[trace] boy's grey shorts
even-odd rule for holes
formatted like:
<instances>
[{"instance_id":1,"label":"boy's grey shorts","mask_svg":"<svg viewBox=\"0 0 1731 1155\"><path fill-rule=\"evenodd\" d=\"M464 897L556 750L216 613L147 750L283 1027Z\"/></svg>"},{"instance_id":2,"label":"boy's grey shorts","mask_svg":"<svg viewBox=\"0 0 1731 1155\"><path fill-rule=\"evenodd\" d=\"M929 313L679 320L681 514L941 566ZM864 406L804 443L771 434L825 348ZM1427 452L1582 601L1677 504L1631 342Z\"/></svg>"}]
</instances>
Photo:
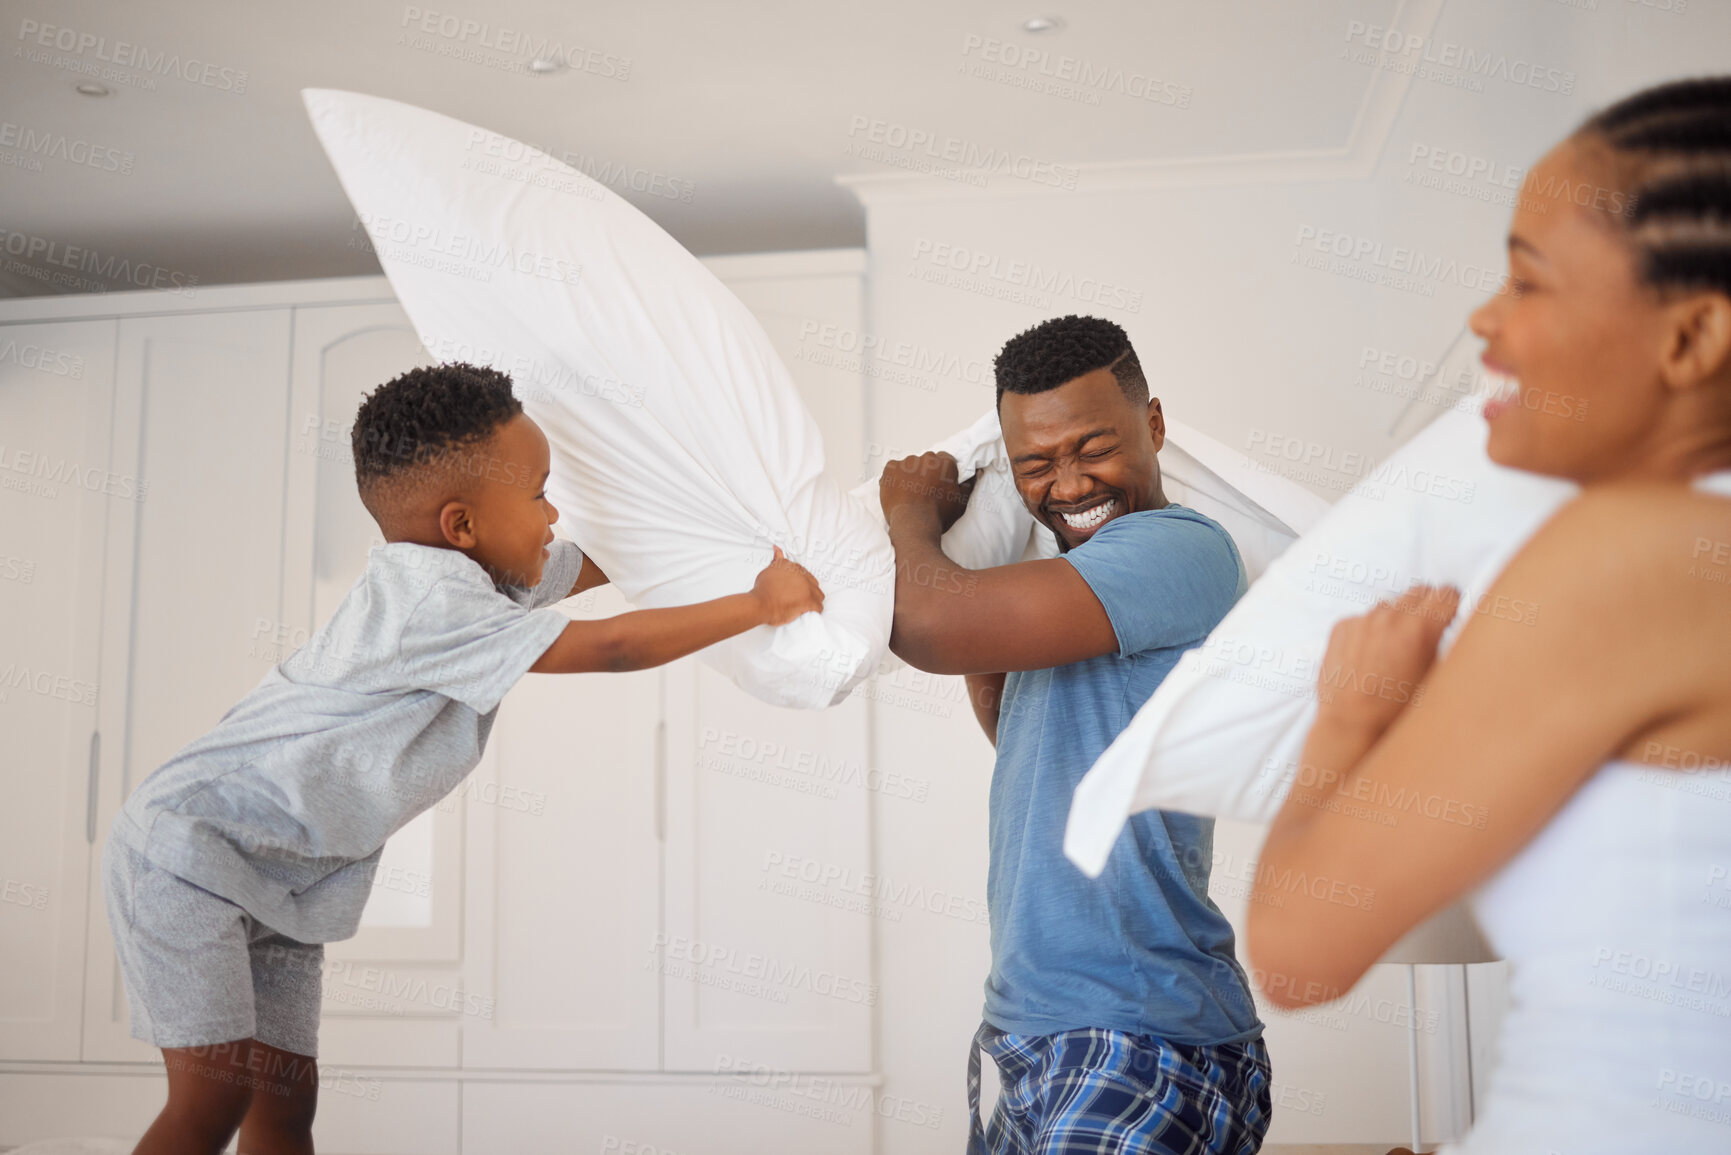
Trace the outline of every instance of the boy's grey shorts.
<instances>
[{"instance_id":1,"label":"boy's grey shorts","mask_svg":"<svg viewBox=\"0 0 1731 1155\"><path fill-rule=\"evenodd\" d=\"M131 1011L131 1035L159 1048L199 1047L251 1038L291 1053L316 1057L322 986L323 945L294 941L257 922L243 908L157 867L129 847L110 839L104 847L103 865L107 912Z\"/></svg>"}]
</instances>

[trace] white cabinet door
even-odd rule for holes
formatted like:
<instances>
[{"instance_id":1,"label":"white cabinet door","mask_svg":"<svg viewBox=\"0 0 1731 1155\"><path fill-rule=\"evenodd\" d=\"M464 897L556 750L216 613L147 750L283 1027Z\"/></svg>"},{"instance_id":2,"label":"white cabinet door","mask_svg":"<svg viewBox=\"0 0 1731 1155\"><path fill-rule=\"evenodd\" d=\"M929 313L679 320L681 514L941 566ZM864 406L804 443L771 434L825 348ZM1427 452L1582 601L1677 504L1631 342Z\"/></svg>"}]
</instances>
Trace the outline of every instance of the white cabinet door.
<instances>
[{"instance_id":1,"label":"white cabinet door","mask_svg":"<svg viewBox=\"0 0 1731 1155\"><path fill-rule=\"evenodd\" d=\"M766 705L692 657L668 668L668 866L666 940L660 953L665 987L667 1069L684 1071L855 1072L871 1069L870 1025L878 997L871 956L875 921L907 917L910 897L884 894L872 872L869 835L870 794L882 778L867 762L865 703L858 696L827 710L794 710Z\"/></svg>"},{"instance_id":2,"label":"white cabinet door","mask_svg":"<svg viewBox=\"0 0 1731 1155\"><path fill-rule=\"evenodd\" d=\"M320 1053L332 1064L456 1065L461 1018L472 1002L462 976L463 829L460 793L414 819L388 841L357 936L328 946ZM354 417L365 395L404 371L429 362L406 314L393 302L295 308L284 529L284 614L268 656L278 662L326 623L366 567L367 553L384 538L358 497L349 443Z\"/></svg>"},{"instance_id":3,"label":"white cabinet door","mask_svg":"<svg viewBox=\"0 0 1731 1155\"><path fill-rule=\"evenodd\" d=\"M1475 1115L1483 1110L1498 1063L1500 1052L1499 1044L1501 1028L1509 1003L1510 964L1505 961L1464 966L1468 1013L1468 1050L1471 1073L1470 1090L1472 1109Z\"/></svg>"},{"instance_id":4,"label":"white cabinet door","mask_svg":"<svg viewBox=\"0 0 1731 1155\"><path fill-rule=\"evenodd\" d=\"M472 988L488 996L483 1015L466 1018L463 1057L465 1067L635 1071L655 1070L660 1060L660 980L655 963L661 919L662 841L658 767L662 671L527 676L503 702L486 759L474 776L469 804L473 854L467 957ZM588 591L562 606L573 617L608 617L631 609L610 586Z\"/></svg>"},{"instance_id":5,"label":"white cabinet door","mask_svg":"<svg viewBox=\"0 0 1731 1155\"><path fill-rule=\"evenodd\" d=\"M113 695L98 670L103 534L108 511L137 507L136 479L110 473L108 458L115 322L95 321L0 325L0 640L0 784L7 800L0 808L0 1006L0 1059L77 1060L83 985L81 971L94 827L89 815L100 685Z\"/></svg>"},{"instance_id":6,"label":"white cabinet door","mask_svg":"<svg viewBox=\"0 0 1731 1155\"><path fill-rule=\"evenodd\" d=\"M1278 1144L1404 1143L1412 1133L1415 1042L1430 1042L1449 1029L1444 1012L1412 987L1412 967L1381 963L1371 968L1342 1000L1296 1011L1284 1011L1258 1000L1273 1072L1273 1121L1267 1141ZM1210 896L1234 926L1239 963L1250 971L1244 944L1249 898L1266 827L1220 820L1216 823Z\"/></svg>"},{"instance_id":7,"label":"white cabinet door","mask_svg":"<svg viewBox=\"0 0 1731 1155\"><path fill-rule=\"evenodd\" d=\"M216 723L273 665L267 637L282 622L283 514L287 454L290 310L283 308L123 319L118 325L112 471L148 484L145 500L111 508L102 627L101 773L97 840L103 840L121 801L144 777ZM128 1037L126 1006L102 904L95 902L90 917L84 1059L133 1060L155 1058L155 1052Z\"/></svg>"},{"instance_id":8,"label":"white cabinet door","mask_svg":"<svg viewBox=\"0 0 1731 1155\"><path fill-rule=\"evenodd\" d=\"M665 931L659 954L665 1005L665 1068L671 1071L862 1072L873 1068L871 1029L878 997L872 946L877 921L909 917L906 892L883 894L872 871L870 836L873 791L883 786L882 774L868 764L868 704L861 695L821 712L767 706L692 657L667 668L668 865ZM847 488L857 482L864 457L863 368L859 355L863 265L856 253L719 257L706 263L760 320L824 436L827 476Z\"/></svg>"}]
</instances>

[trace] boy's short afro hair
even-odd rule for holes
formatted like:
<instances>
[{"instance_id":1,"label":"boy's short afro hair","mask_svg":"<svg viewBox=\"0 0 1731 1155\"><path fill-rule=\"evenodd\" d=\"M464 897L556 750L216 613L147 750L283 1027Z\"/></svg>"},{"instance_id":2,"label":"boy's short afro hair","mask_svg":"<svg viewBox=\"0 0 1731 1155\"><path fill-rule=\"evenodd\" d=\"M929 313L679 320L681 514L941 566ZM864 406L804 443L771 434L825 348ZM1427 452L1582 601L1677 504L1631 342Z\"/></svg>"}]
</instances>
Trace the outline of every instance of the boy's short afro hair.
<instances>
[{"instance_id":1,"label":"boy's short afro hair","mask_svg":"<svg viewBox=\"0 0 1731 1155\"><path fill-rule=\"evenodd\" d=\"M510 377L495 370L458 361L435 366L416 368L391 379L366 397L357 414L351 437L357 484L364 499L380 484L441 459L451 451L484 440L505 423L522 413L522 405L513 394Z\"/></svg>"},{"instance_id":2,"label":"boy's short afro hair","mask_svg":"<svg viewBox=\"0 0 1731 1155\"><path fill-rule=\"evenodd\" d=\"M1101 318L1068 315L1044 321L1008 340L994 362L998 403L1006 392L1024 395L1046 392L1095 370L1109 367L1128 400L1146 407L1149 397L1147 382L1126 332L1115 323Z\"/></svg>"}]
</instances>

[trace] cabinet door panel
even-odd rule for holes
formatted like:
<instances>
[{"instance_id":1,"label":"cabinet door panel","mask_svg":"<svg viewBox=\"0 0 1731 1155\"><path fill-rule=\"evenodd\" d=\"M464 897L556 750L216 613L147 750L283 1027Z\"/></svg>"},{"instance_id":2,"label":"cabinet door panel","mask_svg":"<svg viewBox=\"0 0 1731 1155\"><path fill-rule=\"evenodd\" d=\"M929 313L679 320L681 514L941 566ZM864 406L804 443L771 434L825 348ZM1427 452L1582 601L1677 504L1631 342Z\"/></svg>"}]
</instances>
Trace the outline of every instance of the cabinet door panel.
<instances>
[{"instance_id":1,"label":"cabinet door panel","mask_svg":"<svg viewBox=\"0 0 1731 1155\"><path fill-rule=\"evenodd\" d=\"M866 763L865 704L858 696L828 710L810 711L773 707L747 695L709 667L688 659L669 668L669 823L666 939L662 952L666 1014L666 1065L669 1070L708 1071L741 1067L791 1071L864 1071L870 1068L870 1021L878 997L870 959L875 920L923 917L908 889L885 885L872 874L869 844L869 795L885 778Z\"/></svg>"},{"instance_id":2,"label":"cabinet door panel","mask_svg":"<svg viewBox=\"0 0 1731 1155\"><path fill-rule=\"evenodd\" d=\"M1422 1040L1429 1045L1450 1028L1445 1011L1422 992L1415 999L1411 966L1380 963L1370 969L1341 1001L1295 1011L1283 1011L1264 1001L1257 1003L1273 1068L1273 1119L1268 1142L1296 1144L1409 1142L1413 1127L1414 1046ZM1250 972L1244 948L1249 896L1267 828L1231 821L1216 822L1210 896L1234 926L1240 964Z\"/></svg>"},{"instance_id":3,"label":"cabinet door panel","mask_svg":"<svg viewBox=\"0 0 1731 1155\"><path fill-rule=\"evenodd\" d=\"M654 964L661 913L662 848L657 815L658 728L661 715L661 671L649 670L623 674L529 675L507 696L469 801L477 864L471 880L488 905L471 924L469 957L476 988L492 994L491 1017L467 1019L463 1060L468 1067L527 1067L545 1069L654 1070L659 1062L660 981ZM600 587L564 604L572 617L605 617L631 609L611 587Z\"/></svg>"},{"instance_id":4,"label":"cabinet door panel","mask_svg":"<svg viewBox=\"0 0 1731 1155\"><path fill-rule=\"evenodd\" d=\"M775 1082L743 1075L706 1080L682 1079L654 1083L622 1077L616 1081L524 1082L469 1082L462 1088L462 1149L466 1152L510 1152L514 1155L570 1155L573 1151L628 1155L868 1155L875 1150L875 1089L869 1082L806 1076Z\"/></svg>"},{"instance_id":5,"label":"cabinet door panel","mask_svg":"<svg viewBox=\"0 0 1731 1155\"><path fill-rule=\"evenodd\" d=\"M691 658L668 668L668 867L666 927L659 960L665 992L666 1069L714 1072L720 1066L778 1071L867 1071L872 1065L871 1026L878 994L872 947L877 923L934 917L909 905L914 888L874 877L869 832L875 793L895 788L877 768L868 765L868 709L864 694L824 711L798 711L767 706ZM840 352L862 329L862 284L858 269L728 268L725 259L717 272L763 325L824 436L827 476L845 488L856 484L866 460L862 361ZM801 874L818 871L815 885Z\"/></svg>"},{"instance_id":6,"label":"cabinet door panel","mask_svg":"<svg viewBox=\"0 0 1731 1155\"><path fill-rule=\"evenodd\" d=\"M81 965L91 857L87 813L99 698L98 646L103 533L110 508L136 506L136 478L115 476L107 469L115 325L113 321L0 325L0 524L6 532L0 550L0 774L7 802L0 810L0 975L0 1059L72 1060L78 1057L82 996Z\"/></svg>"},{"instance_id":7,"label":"cabinet door panel","mask_svg":"<svg viewBox=\"0 0 1731 1155\"><path fill-rule=\"evenodd\" d=\"M463 834L460 793L414 819L388 841L358 935L328 946L321 1047L331 1062L418 1065L457 1063L460 1018L471 1001L461 973ZM265 657L277 662L327 622L366 567L368 551L384 539L357 494L349 439L355 416L365 395L396 375L429 362L404 311L394 303L295 308L285 516L284 613L279 642Z\"/></svg>"},{"instance_id":8,"label":"cabinet door panel","mask_svg":"<svg viewBox=\"0 0 1731 1155\"><path fill-rule=\"evenodd\" d=\"M286 308L121 320L118 333L113 471L148 483L147 497L110 517L103 619L102 680L114 692L104 696L99 838L104 838L123 797L187 743L209 730L270 668L259 646L282 619L283 512L287 434L290 313ZM126 1009L106 920L97 901L91 914L84 1059L149 1059L155 1052L128 1037Z\"/></svg>"}]
</instances>

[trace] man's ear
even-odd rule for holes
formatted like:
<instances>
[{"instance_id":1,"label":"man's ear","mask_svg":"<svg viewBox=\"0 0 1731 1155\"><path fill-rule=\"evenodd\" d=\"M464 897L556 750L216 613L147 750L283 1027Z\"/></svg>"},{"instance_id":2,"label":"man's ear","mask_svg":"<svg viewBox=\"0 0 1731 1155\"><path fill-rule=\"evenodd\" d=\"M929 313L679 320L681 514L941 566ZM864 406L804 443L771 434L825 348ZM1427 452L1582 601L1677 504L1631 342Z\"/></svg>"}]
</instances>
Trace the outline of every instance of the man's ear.
<instances>
[{"instance_id":1,"label":"man's ear","mask_svg":"<svg viewBox=\"0 0 1731 1155\"><path fill-rule=\"evenodd\" d=\"M1163 448L1166 431L1161 403L1158 398L1151 398L1148 407L1148 421L1155 449L1157 453Z\"/></svg>"},{"instance_id":2,"label":"man's ear","mask_svg":"<svg viewBox=\"0 0 1731 1155\"><path fill-rule=\"evenodd\" d=\"M439 525L443 536L450 545L459 549L469 549L474 547L478 542L473 522L471 509L468 503L456 499L445 504L439 512Z\"/></svg>"},{"instance_id":3,"label":"man's ear","mask_svg":"<svg viewBox=\"0 0 1731 1155\"><path fill-rule=\"evenodd\" d=\"M1672 389L1689 389L1722 376L1731 368L1731 298L1722 293L1708 292L1692 295L1674 303L1671 308L1671 325L1661 357L1660 371L1665 384Z\"/></svg>"}]
</instances>

